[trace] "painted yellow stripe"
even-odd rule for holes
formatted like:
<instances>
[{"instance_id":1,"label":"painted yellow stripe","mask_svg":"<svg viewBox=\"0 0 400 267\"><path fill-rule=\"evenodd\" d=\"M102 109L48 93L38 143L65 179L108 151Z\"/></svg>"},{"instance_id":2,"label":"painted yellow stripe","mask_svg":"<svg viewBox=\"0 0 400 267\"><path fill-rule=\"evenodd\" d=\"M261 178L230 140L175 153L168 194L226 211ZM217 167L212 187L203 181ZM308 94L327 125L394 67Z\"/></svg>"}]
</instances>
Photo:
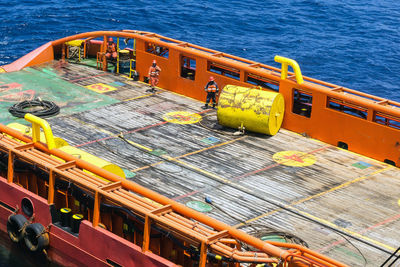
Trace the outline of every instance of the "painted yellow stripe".
<instances>
[{"instance_id":1,"label":"painted yellow stripe","mask_svg":"<svg viewBox=\"0 0 400 267\"><path fill-rule=\"evenodd\" d=\"M79 123L92 128L97 130L110 136L117 136L117 135L109 131L102 128L98 127L95 125L87 123L77 118L73 117L69 117L69 119L73 120Z\"/></svg>"},{"instance_id":2,"label":"painted yellow stripe","mask_svg":"<svg viewBox=\"0 0 400 267\"><path fill-rule=\"evenodd\" d=\"M182 161L176 158L171 157L166 155L162 155L160 156L168 161L174 161L190 169L203 174L214 179L227 184L233 183L229 180L210 172L204 170L188 163ZM150 152L153 151L152 149L126 139L123 139L132 145L139 148L146 150ZM247 190L245 187L238 184L236 184L236 186L242 189ZM231 142L233 141L232 139Z\"/></svg>"},{"instance_id":3,"label":"painted yellow stripe","mask_svg":"<svg viewBox=\"0 0 400 267\"><path fill-rule=\"evenodd\" d=\"M315 220L336 229L340 230L349 234L377 245L394 251L396 249L392 247L370 238L344 228L338 226L328 221L293 207L293 205L299 204L314 198L319 197L330 192L343 188L360 181L370 178L379 173L382 173L395 167L389 165L388 167L378 170L366 175L357 178L325 191L303 199L293 202L289 205L285 206L285 208L289 208L297 212ZM238 224L234 226L236 228L242 226L273 214L283 210L282 208L279 208L248 220L243 223Z\"/></svg>"},{"instance_id":4,"label":"painted yellow stripe","mask_svg":"<svg viewBox=\"0 0 400 267\"><path fill-rule=\"evenodd\" d=\"M133 100L142 98L155 95L155 94L159 94L163 92L164 91L157 91L157 92L149 94L147 94L131 98L122 100L124 101L124 102Z\"/></svg>"},{"instance_id":5,"label":"painted yellow stripe","mask_svg":"<svg viewBox=\"0 0 400 267\"><path fill-rule=\"evenodd\" d=\"M390 246L370 238L362 235L356 232L348 230L348 229L340 227L326 220L320 218L308 213L297 209L292 207L292 209L303 215L313 219L324 224L336 229L340 230L347 233L351 235L367 241L374 244L390 250L394 251L397 249L395 248Z\"/></svg>"},{"instance_id":6,"label":"painted yellow stripe","mask_svg":"<svg viewBox=\"0 0 400 267\"><path fill-rule=\"evenodd\" d=\"M124 140L133 146L137 147L144 150L151 152L154 150L150 148L137 143L130 140L124 138Z\"/></svg>"},{"instance_id":7,"label":"painted yellow stripe","mask_svg":"<svg viewBox=\"0 0 400 267\"><path fill-rule=\"evenodd\" d=\"M393 168L393 166L388 166L388 167L375 171L371 173L357 178L353 180L349 181L337 186L323 192L321 192L312 196L305 198L295 202L291 203L291 205L294 205L302 203L309 200L323 195L340 189L369 178L379 173L384 172L388 170Z\"/></svg>"},{"instance_id":8,"label":"painted yellow stripe","mask_svg":"<svg viewBox=\"0 0 400 267\"><path fill-rule=\"evenodd\" d=\"M167 160L171 161L175 161L178 159L192 155L199 153L215 148L229 144L243 139L247 137L248 136L244 136L234 139L221 143L214 145L198 150L190 152L186 154L181 155L176 157L172 157ZM150 167L156 166L165 162L166 161L161 161L148 165L132 170L130 171L135 172L137 172L141 170L146 169Z\"/></svg>"},{"instance_id":9,"label":"painted yellow stripe","mask_svg":"<svg viewBox=\"0 0 400 267\"><path fill-rule=\"evenodd\" d=\"M195 166L192 165L176 159L175 161L191 169L201 173L214 179L227 184L231 184L233 182L229 180L215 174L204 170ZM235 186L247 190L247 188L238 184L235 184ZM170 158L171 160L174 158Z\"/></svg>"},{"instance_id":10,"label":"painted yellow stripe","mask_svg":"<svg viewBox=\"0 0 400 267\"><path fill-rule=\"evenodd\" d=\"M321 196L328 193L348 186L357 182L359 182L368 178L370 178L375 175L386 171L395 167L391 166L390 166L385 168L384 168L371 173L357 178L351 181L346 182L340 185L319 193L297 201L295 201L284 207L286 208L290 208L294 205L300 204L304 202ZM273 210L248 220L244 222L234 226L234 227L238 227L243 226L246 224L253 222L264 217L266 217L282 210L282 208L278 208L278 209Z\"/></svg>"}]
</instances>

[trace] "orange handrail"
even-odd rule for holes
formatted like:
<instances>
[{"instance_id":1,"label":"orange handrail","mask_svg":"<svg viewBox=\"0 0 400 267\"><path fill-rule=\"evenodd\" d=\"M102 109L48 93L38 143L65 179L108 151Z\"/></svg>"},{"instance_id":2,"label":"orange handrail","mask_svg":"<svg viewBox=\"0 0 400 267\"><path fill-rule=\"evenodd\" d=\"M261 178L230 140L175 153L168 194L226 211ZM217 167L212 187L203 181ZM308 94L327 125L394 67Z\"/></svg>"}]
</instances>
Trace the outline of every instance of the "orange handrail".
<instances>
[{"instance_id":1,"label":"orange handrail","mask_svg":"<svg viewBox=\"0 0 400 267\"><path fill-rule=\"evenodd\" d=\"M77 158L58 149L49 150L46 145L42 144L41 142L31 143L31 138L17 131L0 123L0 132L14 137L33 146L38 149L62 159L68 162L74 162L77 167L84 169L108 180L119 184L126 189L148 198L163 205L170 205L173 210L187 217L209 226L218 231L226 231L234 238L236 238L274 257L285 259L290 259L294 255L292 251L284 250L274 245L296 249L296 251L300 251L304 258L308 258L304 255L310 255L310 261L315 261L323 265L336 266L348 266L344 264L318 253L298 245L281 243L265 242L246 233L201 213L193 210L181 204L155 192L131 181L126 180L116 175L87 162ZM99 196L96 190L95 206L99 211ZM98 214L94 214L94 225L98 220ZM303 266L301 265L293 265L296 266Z\"/></svg>"}]
</instances>

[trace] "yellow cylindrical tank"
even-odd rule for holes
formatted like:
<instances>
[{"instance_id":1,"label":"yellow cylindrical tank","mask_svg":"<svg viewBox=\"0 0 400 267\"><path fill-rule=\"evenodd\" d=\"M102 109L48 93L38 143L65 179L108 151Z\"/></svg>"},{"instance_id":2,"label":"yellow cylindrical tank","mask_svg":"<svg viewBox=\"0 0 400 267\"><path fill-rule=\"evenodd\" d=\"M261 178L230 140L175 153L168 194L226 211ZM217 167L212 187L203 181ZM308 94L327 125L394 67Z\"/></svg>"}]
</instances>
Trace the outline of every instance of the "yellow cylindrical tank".
<instances>
[{"instance_id":1,"label":"yellow cylindrical tank","mask_svg":"<svg viewBox=\"0 0 400 267\"><path fill-rule=\"evenodd\" d=\"M7 126L20 132L28 136L32 136L32 128L28 126L18 123L11 123L7 125ZM64 139L58 137L54 137L55 147L55 148L59 148L68 145L68 141L67 143ZM45 143L46 143L46 141L45 134L42 132L40 132L40 142Z\"/></svg>"},{"instance_id":2,"label":"yellow cylindrical tank","mask_svg":"<svg viewBox=\"0 0 400 267\"><path fill-rule=\"evenodd\" d=\"M72 146L64 146L58 149L61 150L71 155L90 163L98 167L108 171L117 175L123 178L125 178L126 177L124 171L118 166L103 159L97 157L91 154Z\"/></svg>"},{"instance_id":3,"label":"yellow cylindrical tank","mask_svg":"<svg viewBox=\"0 0 400 267\"><path fill-rule=\"evenodd\" d=\"M219 124L233 128L244 127L246 131L250 131L260 133L271 135L275 135L280 128L283 120L284 112L284 99L281 94L274 92L231 85L226 85L223 89L219 97L217 115Z\"/></svg>"}]
</instances>

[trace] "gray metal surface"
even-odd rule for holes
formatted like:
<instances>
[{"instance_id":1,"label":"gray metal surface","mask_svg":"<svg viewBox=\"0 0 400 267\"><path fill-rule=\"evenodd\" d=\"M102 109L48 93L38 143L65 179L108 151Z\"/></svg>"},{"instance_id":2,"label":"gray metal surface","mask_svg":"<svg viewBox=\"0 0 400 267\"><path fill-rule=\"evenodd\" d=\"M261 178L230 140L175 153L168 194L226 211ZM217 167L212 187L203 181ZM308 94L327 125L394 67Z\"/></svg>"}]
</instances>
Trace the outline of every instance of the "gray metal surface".
<instances>
[{"instance_id":1,"label":"gray metal surface","mask_svg":"<svg viewBox=\"0 0 400 267\"><path fill-rule=\"evenodd\" d=\"M167 112L184 111L201 114L210 126L216 125L214 111L202 111L200 102L163 90L154 95L147 94L148 85L131 81L122 76L106 75L89 67L74 65L70 70L79 70L80 80L71 82L84 86L101 82L106 84L117 81L124 84L116 90L106 94L121 101L118 103L79 113L49 119L55 135L66 139L70 144L136 173L132 180L164 195L183 203L193 200L204 201L206 197L212 201L213 210L207 215L256 235L270 231L286 232L301 238L313 249L352 266L377 266L385 260L391 251L400 245L400 221L399 203L400 173L398 169L382 163L297 134L283 129L273 137L250 134L243 136L233 136L231 130L220 128L212 129L200 123L180 124L167 122L162 118ZM299 151L315 157L315 163L308 166L288 166L273 159L274 154L281 151ZM118 137L121 132L125 140ZM88 89L82 88L82 94Z\"/></svg>"}]
</instances>

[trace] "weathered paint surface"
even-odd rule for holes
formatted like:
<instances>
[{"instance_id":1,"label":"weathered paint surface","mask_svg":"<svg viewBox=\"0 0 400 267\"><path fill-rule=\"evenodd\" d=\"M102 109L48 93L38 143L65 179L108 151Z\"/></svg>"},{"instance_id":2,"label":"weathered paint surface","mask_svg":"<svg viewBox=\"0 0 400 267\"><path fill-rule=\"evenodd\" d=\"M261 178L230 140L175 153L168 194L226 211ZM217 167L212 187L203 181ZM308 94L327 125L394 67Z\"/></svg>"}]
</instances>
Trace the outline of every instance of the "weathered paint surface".
<instances>
[{"instance_id":1,"label":"weathered paint surface","mask_svg":"<svg viewBox=\"0 0 400 267\"><path fill-rule=\"evenodd\" d=\"M239 127L244 126L246 130L261 133L272 135L277 133L282 123L284 114L284 103L282 95L278 93L231 85L226 85L220 95L218 105L218 122L222 125L237 129Z\"/></svg>"},{"instance_id":2,"label":"weathered paint surface","mask_svg":"<svg viewBox=\"0 0 400 267\"><path fill-rule=\"evenodd\" d=\"M65 115L92 109L117 102L117 100L111 97L94 92L76 84L67 81L86 77L92 75L90 72L85 74L80 73L72 70L72 64L65 67L58 61L53 64L40 67L30 67L17 72L3 73L0 77L0 121L5 124L16 121L26 124L25 120L13 117L8 111L8 108L14 104L26 100L32 100L38 97L44 100L53 101L61 108L61 115Z\"/></svg>"}]
</instances>

